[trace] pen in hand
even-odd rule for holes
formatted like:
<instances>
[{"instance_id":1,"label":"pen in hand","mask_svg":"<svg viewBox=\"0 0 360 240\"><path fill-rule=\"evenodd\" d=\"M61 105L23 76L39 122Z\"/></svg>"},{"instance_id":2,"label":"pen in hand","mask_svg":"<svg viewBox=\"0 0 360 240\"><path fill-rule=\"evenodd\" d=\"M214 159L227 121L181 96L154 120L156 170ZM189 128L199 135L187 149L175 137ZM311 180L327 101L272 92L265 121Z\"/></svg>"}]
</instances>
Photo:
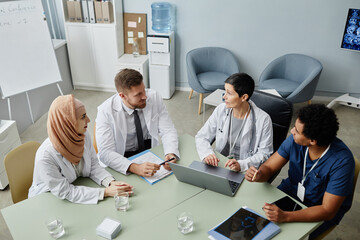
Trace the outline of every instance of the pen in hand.
<instances>
[{"instance_id":1,"label":"pen in hand","mask_svg":"<svg viewBox=\"0 0 360 240\"><path fill-rule=\"evenodd\" d=\"M261 160L257 169L255 173L252 178L252 181L254 181L257 175L258 171L260 167L264 162L264 160Z\"/></svg>"},{"instance_id":2,"label":"pen in hand","mask_svg":"<svg viewBox=\"0 0 360 240\"><path fill-rule=\"evenodd\" d=\"M163 162L158 165L164 165L166 163L176 159L177 158L174 157L170 158L170 159Z\"/></svg>"}]
</instances>

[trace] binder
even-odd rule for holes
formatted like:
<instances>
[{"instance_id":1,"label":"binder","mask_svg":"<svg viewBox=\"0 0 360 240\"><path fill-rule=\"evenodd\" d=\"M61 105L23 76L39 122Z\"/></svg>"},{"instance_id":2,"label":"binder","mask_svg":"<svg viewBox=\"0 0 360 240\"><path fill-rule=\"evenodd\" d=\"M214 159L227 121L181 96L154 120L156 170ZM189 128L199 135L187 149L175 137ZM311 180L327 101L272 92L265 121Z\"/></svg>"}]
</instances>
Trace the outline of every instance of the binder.
<instances>
[{"instance_id":1,"label":"binder","mask_svg":"<svg viewBox=\"0 0 360 240\"><path fill-rule=\"evenodd\" d=\"M95 0L87 0L88 8L89 19L90 23L95 23L96 21L95 16L94 1Z\"/></svg>"},{"instance_id":2,"label":"binder","mask_svg":"<svg viewBox=\"0 0 360 240\"><path fill-rule=\"evenodd\" d=\"M95 14L96 22L97 23L104 23L102 9L102 2L100 1L94 1Z\"/></svg>"},{"instance_id":3,"label":"binder","mask_svg":"<svg viewBox=\"0 0 360 240\"><path fill-rule=\"evenodd\" d=\"M103 22L106 23L112 23L113 21L113 7L111 2L102 2L102 12Z\"/></svg>"},{"instance_id":4,"label":"binder","mask_svg":"<svg viewBox=\"0 0 360 240\"><path fill-rule=\"evenodd\" d=\"M76 21L75 8L74 1L67 1L67 2L68 18L70 22L74 22Z\"/></svg>"},{"instance_id":5,"label":"binder","mask_svg":"<svg viewBox=\"0 0 360 240\"><path fill-rule=\"evenodd\" d=\"M82 14L81 3L80 1L74 1L75 11L75 18L76 16L75 22L82 22L83 20Z\"/></svg>"},{"instance_id":6,"label":"binder","mask_svg":"<svg viewBox=\"0 0 360 240\"><path fill-rule=\"evenodd\" d=\"M86 0L81 0L82 7L83 17L85 23L89 23L90 22L88 8L88 1Z\"/></svg>"}]
</instances>

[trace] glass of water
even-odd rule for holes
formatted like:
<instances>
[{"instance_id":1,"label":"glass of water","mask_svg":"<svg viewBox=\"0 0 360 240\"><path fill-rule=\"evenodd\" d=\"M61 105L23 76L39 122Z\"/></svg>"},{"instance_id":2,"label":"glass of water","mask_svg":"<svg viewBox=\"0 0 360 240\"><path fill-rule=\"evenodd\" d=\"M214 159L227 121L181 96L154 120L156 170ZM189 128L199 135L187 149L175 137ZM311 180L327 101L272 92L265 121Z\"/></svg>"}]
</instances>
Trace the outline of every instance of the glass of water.
<instances>
[{"instance_id":1,"label":"glass of water","mask_svg":"<svg viewBox=\"0 0 360 240\"><path fill-rule=\"evenodd\" d=\"M49 233L54 239L58 239L59 238L65 234L65 230L64 229L62 220L58 217L51 217L53 218L49 218L46 222L47 228L49 232Z\"/></svg>"},{"instance_id":2,"label":"glass of water","mask_svg":"<svg viewBox=\"0 0 360 240\"><path fill-rule=\"evenodd\" d=\"M114 197L115 202L115 206L116 210L125 212L126 211L128 210L129 206L129 194L126 192L119 192L121 193L117 193Z\"/></svg>"},{"instance_id":3,"label":"glass of water","mask_svg":"<svg viewBox=\"0 0 360 240\"><path fill-rule=\"evenodd\" d=\"M181 212L183 213L179 214L177 218L178 222L178 229L179 229L181 233L186 234L192 232L194 229L193 223L194 223L193 217L191 213L189 212Z\"/></svg>"}]
</instances>

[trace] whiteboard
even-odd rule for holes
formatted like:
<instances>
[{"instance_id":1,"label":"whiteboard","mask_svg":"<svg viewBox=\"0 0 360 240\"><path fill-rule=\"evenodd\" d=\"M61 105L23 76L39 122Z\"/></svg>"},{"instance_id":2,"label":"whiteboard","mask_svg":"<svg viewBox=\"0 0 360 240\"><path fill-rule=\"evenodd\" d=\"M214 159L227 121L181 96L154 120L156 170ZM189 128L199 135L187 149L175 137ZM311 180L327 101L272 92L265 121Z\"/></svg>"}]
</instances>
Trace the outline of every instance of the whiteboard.
<instances>
[{"instance_id":1,"label":"whiteboard","mask_svg":"<svg viewBox=\"0 0 360 240\"><path fill-rule=\"evenodd\" d=\"M61 77L56 57L45 17L43 8L40 0L30 0L26 1L22 1L0 2L0 86L3 98L11 96L44 86L61 81Z\"/></svg>"}]
</instances>

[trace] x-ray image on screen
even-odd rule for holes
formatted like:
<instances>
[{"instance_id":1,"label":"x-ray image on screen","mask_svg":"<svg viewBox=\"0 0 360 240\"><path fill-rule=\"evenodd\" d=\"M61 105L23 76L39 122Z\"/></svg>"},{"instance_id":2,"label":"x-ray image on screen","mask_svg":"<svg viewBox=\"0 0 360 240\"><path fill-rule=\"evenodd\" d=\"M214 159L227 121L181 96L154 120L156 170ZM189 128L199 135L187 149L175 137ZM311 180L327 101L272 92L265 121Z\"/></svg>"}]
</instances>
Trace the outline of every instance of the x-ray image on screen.
<instances>
[{"instance_id":1,"label":"x-ray image on screen","mask_svg":"<svg viewBox=\"0 0 360 240\"><path fill-rule=\"evenodd\" d=\"M347 49L360 51L360 9L349 9L349 10L345 26L341 47Z\"/></svg>"}]
</instances>

